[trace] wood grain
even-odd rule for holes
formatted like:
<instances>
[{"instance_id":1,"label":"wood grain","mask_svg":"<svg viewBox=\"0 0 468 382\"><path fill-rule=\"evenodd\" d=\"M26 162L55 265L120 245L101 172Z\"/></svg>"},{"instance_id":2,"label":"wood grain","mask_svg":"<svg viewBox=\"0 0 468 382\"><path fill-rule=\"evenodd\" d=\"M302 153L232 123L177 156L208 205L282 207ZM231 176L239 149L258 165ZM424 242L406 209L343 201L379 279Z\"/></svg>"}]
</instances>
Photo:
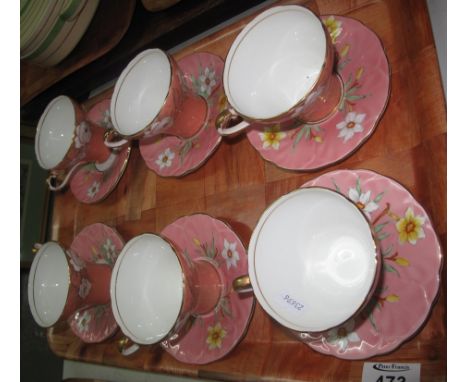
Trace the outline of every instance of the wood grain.
<instances>
[{"instance_id":1,"label":"wood grain","mask_svg":"<svg viewBox=\"0 0 468 382\"><path fill-rule=\"evenodd\" d=\"M364 168L373 170L397 180L410 190L430 215L445 252L447 231L446 206L446 108L429 18L424 0L320 0L314 1L278 1L278 3L301 3L322 14L346 15L361 21L379 36L385 48L391 67L391 97L386 111L375 132L364 146L344 161L321 171L301 173L283 170L262 160L244 136L223 141L209 161L197 171L180 179L161 178L147 169L137 149L132 152L128 168L116 190L102 203L90 206L78 203L69 191L55 196L53 218L53 238L67 246L79 230L91 223L102 222L118 228L125 240L144 232L159 232L166 225L181 216L198 212L204 212L229 222L246 246L258 218L267 205L281 195L330 170ZM143 348L138 354L125 358L119 354L115 345L120 333L102 344L84 345L63 325L48 330L48 337L51 348L57 355L71 359L150 371L234 381L360 381L364 361L345 361L319 354L294 339L282 328L273 322L257 303L250 326L244 339L226 358L201 367L179 363L156 346ZM388 355L374 357L371 361L404 362L421 362L421 381L446 381L446 274L444 270L438 299L425 325L408 341ZM212 35L177 53L175 57L180 58L194 51L207 51L225 57L232 41L251 16ZM89 107L98 100L93 99L84 106Z\"/></svg>"}]
</instances>

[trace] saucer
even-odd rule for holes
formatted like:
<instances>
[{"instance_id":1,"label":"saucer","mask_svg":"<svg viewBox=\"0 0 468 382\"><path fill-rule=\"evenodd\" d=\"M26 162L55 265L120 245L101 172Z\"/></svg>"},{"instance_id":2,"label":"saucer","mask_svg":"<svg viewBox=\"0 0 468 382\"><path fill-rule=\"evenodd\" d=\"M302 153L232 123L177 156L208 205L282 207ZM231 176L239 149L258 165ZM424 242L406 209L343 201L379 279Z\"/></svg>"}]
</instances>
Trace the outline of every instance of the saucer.
<instances>
[{"instance_id":1,"label":"saucer","mask_svg":"<svg viewBox=\"0 0 468 382\"><path fill-rule=\"evenodd\" d=\"M337 16L325 16L321 19L328 28L337 53L337 69L344 86L344 96L338 107L337 112L320 124L303 124L299 123L269 126L252 126L247 135L249 141L265 160L269 161L282 168L293 170L315 170L342 160L357 150L372 134L386 107L390 89L390 69L383 47L378 37L369 29L358 21L347 17ZM280 127L286 128L280 131Z\"/></svg>"},{"instance_id":2,"label":"saucer","mask_svg":"<svg viewBox=\"0 0 468 382\"><path fill-rule=\"evenodd\" d=\"M217 115L224 108L225 98L222 88L222 79L224 63L221 58L210 53L193 53L179 60L178 64L184 76L189 87L195 92L206 99L208 106L208 118L204 125L195 136L185 139L172 136L157 137L153 143L140 143L140 152L147 166L157 174L164 177L175 177L185 175L199 168L210 156L220 144L221 139L214 126Z\"/></svg>"},{"instance_id":3,"label":"saucer","mask_svg":"<svg viewBox=\"0 0 468 382\"><path fill-rule=\"evenodd\" d=\"M101 223L97 223L85 227L74 239L70 247L70 251L66 251L72 257L72 265L89 262L97 264L106 264L112 267L124 245L124 241L115 230ZM68 322L74 334L80 338L83 342L92 343L100 342L111 336L116 330L118 326L113 316L110 302L109 304L92 306L79 309L68 318Z\"/></svg>"},{"instance_id":4,"label":"saucer","mask_svg":"<svg viewBox=\"0 0 468 382\"><path fill-rule=\"evenodd\" d=\"M363 359L390 352L410 338L422 327L430 312L438 293L442 263L442 253L438 239L430 220L424 209L405 188L395 181L372 171L364 170L339 170L327 173L303 185L326 187L338 191L356 203L368 217L371 222L382 253L382 273L376 292L362 312L348 321L343 326L318 335L299 333L299 338L316 351L345 359Z\"/></svg>"},{"instance_id":5,"label":"saucer","mask_svg":"<svg viewBox=\"0 0 468 382\"><path fill-rule=\"evenodd\" d=\"M214 311L208 314L195 317L192 321L188 330L177 342L163 341L162 345L173 357L182 362L192 364L206 364L226 356L244 336L253 311L254 299L252 294L239 294L231 289L232 281L238 277L247 274L248 270L247 261L247 254L242 243L235 233L223 222L203 214L198 214L180 218L166 227L161 233L188 256L193 259L208 257L215 263L225 280L226 291Z\"/></svg>"},{"instance_id":6,"label":"saucer","mask_svg":"<svg viewBox=\"0 0 468 382\"><path fill-rule=\"evenodd\" d=\"M106 198L117 185L126 168L131 149L129 142L116 152L114 162L105 171L99 171L93 163L87 164L79 168L73 176L70 182L70 188L75 197L81 202L86 203L96 203ZM110 100L106 99L95 105L87 114L87 119L91 122L104 128L113 127L109 116Z\"/></svg>"}]
</instances>

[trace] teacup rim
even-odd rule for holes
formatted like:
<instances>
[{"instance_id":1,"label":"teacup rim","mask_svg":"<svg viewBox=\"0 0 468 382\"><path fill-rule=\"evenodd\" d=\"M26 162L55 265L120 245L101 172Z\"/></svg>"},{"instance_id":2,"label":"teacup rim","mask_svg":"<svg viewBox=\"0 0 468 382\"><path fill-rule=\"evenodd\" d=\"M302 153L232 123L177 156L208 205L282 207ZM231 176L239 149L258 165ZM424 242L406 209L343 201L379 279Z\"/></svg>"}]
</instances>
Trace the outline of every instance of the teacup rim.
<instances>
[{"instance_id":1,"label":"teacup rim","mask_svg":"<svg viewBox=\"0 0 468 382\"><path fill-rule=\"evenodd\" d=\"M362 310L368 301L376 287L380 278L381 255L375 234L370 221L362 210L356 206L354 202L344 195L335 190L320 186L307 186L293 190L275 199L263 212L256 224L249 243L248 252L248 273L253 291L260 304L271 317L287 329L299 332L319 333L328 331L333 328L338 327ZM259 234L264 224L275 208L282 204L286 200L298 193L303 193L312 189L318 189L334 195L347 201L350 207L359 212L367 226L371 237L373 258L375 258L375 264L372 268L373 276L368 291L363 297L361 302L352 314L342 322L330 326L325 328L313 329L305 327L301 327L284 318L271 307L264 296L258 283L255 273L254 259L255 253L255 249Z\"/></svg>"},{"instance_id":2,"label":"teacup rim","mask_svg":"<svg viewBox=\"0 0 468 382\"><path fill-rule=\"evenodd\" d=\"M115 319L124 334L137 344L144 345L151 345L159 343L167 339L173 332L177 326L180 314L182 310L186 292L186 280L184 275L183 268L178 255L178 251L171 241L162 235L150 232L146 232L134 237L126 243L119 254L112 271L110 286L111 308ZM155 341L153 340L143 340L134 334L126 325L120 313L117 302L116 291L116 284L118 275L124 256L133 244L145 236L149 236L158 237L166 242L170 247L174 253L179 264L182 277L182 293L178 313L175 321L166 334L160 339Z\"/></svg>"},{"instance_id":3,"label":"teacup rim","mask_svg":"<svg viewBox=\"0 0 468 382\"><path fill-rule=\"evenodd\" d=\"M35 153L37 161L41 168L48 170L52 170L61 167L71 150L76 136L76 110L77 104L73 99L66 95L62 94L54 98L48 103L46 107L42 113L40 118L36 127L35 138ZM44 124L44 120L50 111L54 104L60 100L60 99L64 99L69 101L72 106L74 113L74 127L73 131L67 150L60 160L56 165L49 167L45 165L41 157L40 152L40 133L42 129Z\"/></svg>"},{"instance_id":4,"label":"teacup rim","mask_svg":"<svg viewBox=\"0 0 468 382\"><path fill-rule=\"evenodd\" d=\"M223 80L225 93L228 103L228 110L245 120L265 124L277 122L285 118L292 113L294 109L298 107L304 103L320 79L325 68L329 49L331 44L327 42L322 65L316 79L302 97L293 105L286 110L275 115L265 118L250 116L237 110L232 99L229 88L228 75L235 52L251 29L266 18L283 10L292 9L299 9L305 13L310 13L317 18L321 25L325 40L329 40L330 38L326 29L318 14L304 6L293 4L288 5L282 5L274 6L260 13L246 24L235 38L229 49L225 60L225 64L223 70Z\"/></svg>"},{"instance_id":5,"label":"teacup rim","mask_svg":"<svg viewBox=\"0 0 468 382\"><path fill-rule=\"evenodd\" d=\"M67 257L66 250L56 241L51 240L41 245L41 246L35 255L30 269L28 280L28 300L31 313L34 319L39 326L46 328L50 327L54 325L59 321L62 314L66 306L67 298L66 298L60 311L62 312L52 324L48 324L44 322L36 308L35 288L34 288L37 269L39 263L46 250L52 246L55 246L59 248L65 259L67 265L68 273L68 278L67 291L66 296L68 297L71 285L70 268Z\"/></svg>"},{"instance_id":6,"label":"teacup rim","mask_svg":"<svg viewBox=\"0 0 468 382\"><path fill-rule=\"evenodd\" d=\"M111 98L110 107L110 115L113 126L116 132L122 137L126 139L138 139L150 125L157 119L167 102L170 92L170 90L173 85L172 81L173 73L173 58L166 52L159 48L150 48L142 51L133 58L126 66L120 74L114 86ZM169 83L164 100L159 110L154 115L150 121L137 132L129 134L125 134L120 131L118 127L116 112L116 104L123 85L126 81L129 74L141 60L143 57L156 53L154 52L159 52L163 54L168 61L169 67Z\"/></svg>"}]
</instances>

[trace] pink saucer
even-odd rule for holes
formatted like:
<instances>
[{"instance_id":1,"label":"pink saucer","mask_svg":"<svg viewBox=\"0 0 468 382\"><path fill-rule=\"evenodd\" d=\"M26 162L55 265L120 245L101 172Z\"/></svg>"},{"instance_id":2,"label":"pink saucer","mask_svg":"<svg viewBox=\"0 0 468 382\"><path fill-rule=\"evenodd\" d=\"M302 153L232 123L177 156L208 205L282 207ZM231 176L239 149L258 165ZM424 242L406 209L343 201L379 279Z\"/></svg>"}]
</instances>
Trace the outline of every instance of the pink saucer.
<instances>
[{"instance_id":1,"label":"pink saucer","mask_svg":"<svg viewBox=\"0 0 468 382\"><path fill-rule=\"evenodd\" d=\"M172 136L159 137L152 143L140 143L140 151L147 166L159 175L165 177L173 177L182 176L197 169L205 162L218 146L221 140L214 126L215 120L218 114L224 107L225 98L222 88L222 79L224 63L221 58L210 53L193 53L181 59L178 64L184 74L187 83L193 91L205 98L208 104L208 120L196 135L188 139L182 139Z\"/></svg>"},{"instance_id":2,"label":"pink saucer","mask_svg":"<svg viewBox=\"0 0 468 382\"><path fill-rule=\"evenodd\" d=\"M231 229L223 222L202 213L180 218L166 227L161 234L168 238L173 244L193 259L207 256L217 264L226 281L227 291L214 312L194 318L190 328L178 342L174 343L163 342L162 346L174 357L181 362L193 364L206 364L222 358L230 352L242 338L245 333L253 311L254 298L252 294L238 294L231 289L232 281L239 276L247 274L247 254L241 241Z\"/></svg>"},{"instance_id":3,"label":"pink saucer","mask_svg":"<svg viewBox=\"0 0 468 382\"><path fill-rule=\"evenodd\" d=\"M131 149L130 143L121 148L118 152L114 162L106 171L98 171L94 164L86 164L76 171L70 182L70 188L75 197L81 202L86 203L96 203L106 198L118 183L126 168ZM95 105L87 114L87 119L91 122L104 128L113 127L109 116L110 100L106 99Z\"/></svg>"},{"instance_id":4,"label":"pink saucer","mask_svg":"<svg viewBox=\"0 0 468 382\"><path fill-rule=\"evenodd\" d=\"M280 131L277 125L269 127L255 126L246 133L249 141L265 160L269 161L284 169L297 170L315 170L342 160L353 153L370 137L386 107L389 96L390 71L388 62L380 40L374 33L360 22L350 18L338 16L324 16L322 20L328 28L336 49L338 60L337 67L344 84L344 96L337 113L322 123L313 125L306 124Z\"/></svg>"},{"instance_id":5,"label":"pink saucer","mask_svg":"<svg viewBox=\"0 0 468 382\"><path fill-rule=\"evenodd\" d=\"M414 335L427 319L438 293L442 263L442 253L437 236L427 214L422 207L405 188L395 181L372 171L364 170L340 170L327 173L302 186L321 186L336 190L355 202L363 211L371 221L382 252L383 260L381 279L373 298L362 313L350 320L341 327L313 337L306 333L298 334L301 340L317 351L345 359L363 359L390 352Z\"/></svg>"},{"instance_id":6,"label":"pink saucer","mask_svg":"<svg viewBox=\"0 0 468 382\"><path fill-rule=\"evenodd\" d=\"M76 255L74 261L92 262L98 264L107 264L112 268L125 243L115 230L101 223L97 223L85 227L74 239L71 245L69 253ZM111 336L116 330L118 326L113 316L110 303L105 305L98 305L81 309L77 311L69 317L68 322L74 334L80 338L83 342L92 343L100 342Z\"/></svg>"}]
</instances>

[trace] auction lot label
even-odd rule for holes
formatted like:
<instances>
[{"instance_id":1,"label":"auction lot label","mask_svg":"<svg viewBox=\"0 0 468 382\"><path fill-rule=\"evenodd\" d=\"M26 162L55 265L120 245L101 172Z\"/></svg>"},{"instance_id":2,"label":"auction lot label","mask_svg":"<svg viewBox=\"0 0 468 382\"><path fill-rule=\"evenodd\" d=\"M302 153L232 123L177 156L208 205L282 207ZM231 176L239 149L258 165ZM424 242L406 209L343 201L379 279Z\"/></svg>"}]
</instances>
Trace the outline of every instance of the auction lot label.
<instances>
[{"instance_id":1,"label":"auction lot label","mask_svg":"<svg viewBox=\"0 0 468 382\"><path fill-rule=\"evenodd\" d=\"M420 363L376 363L366 362L363 367L362 382L420 382Z\"/></svg>"}]
</instances>

